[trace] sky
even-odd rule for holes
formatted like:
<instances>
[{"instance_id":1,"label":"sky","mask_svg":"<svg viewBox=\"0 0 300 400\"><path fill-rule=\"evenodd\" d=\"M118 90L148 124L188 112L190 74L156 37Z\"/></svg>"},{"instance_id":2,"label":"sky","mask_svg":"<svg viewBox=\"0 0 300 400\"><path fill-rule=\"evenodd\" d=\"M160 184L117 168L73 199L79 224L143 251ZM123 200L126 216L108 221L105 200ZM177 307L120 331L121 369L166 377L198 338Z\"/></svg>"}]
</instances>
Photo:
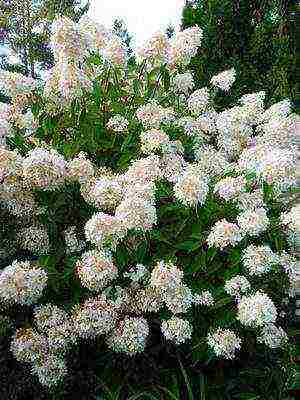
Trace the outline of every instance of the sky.
<instances>
[{"instance_id":1,"label":"sky","mask_svg":"<svg viewBox=\"0 0 300 400\"><path fill-rule=\"evenodd\" d=\"M184 0L90 0L90 8L88 14L91 18L104 25L109 29L112 25L113 20L117 17L123 18L127 25L129 33L133 35L133 45L138 46L147 40L154 33L161 30L165 31L166 27L171 23L176 26L180 24L182 8L185 2Z\"/></svg>"}]
</instances>

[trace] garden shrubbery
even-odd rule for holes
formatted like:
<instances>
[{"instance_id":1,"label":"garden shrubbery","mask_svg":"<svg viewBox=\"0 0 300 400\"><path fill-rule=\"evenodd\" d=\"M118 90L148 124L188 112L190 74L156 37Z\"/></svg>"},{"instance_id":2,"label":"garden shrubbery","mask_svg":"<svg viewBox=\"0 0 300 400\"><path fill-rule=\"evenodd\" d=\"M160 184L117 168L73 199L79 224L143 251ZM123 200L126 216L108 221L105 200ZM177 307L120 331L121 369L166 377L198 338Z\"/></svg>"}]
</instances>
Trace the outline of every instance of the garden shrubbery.
<instances>
[{"instance_id":1,"label":"garden shrubbery","mask_svg":"<svg viewBox=\"0 0 300 400\"><path fill-rule=\"evenodd\" d=\"M90 359L99 353L98 367L108 366L117 376L101 377L103 386L126 381L122 371L145 374L142 358L144 353L152 376L159 362L175 364L164 366L171 378L178 368L183 374L189 394L178 393L165 382L164 398L191 398L199 392L190 383L184 364L188 359L192 381L198 375L205 384L207 371L222 370L222 365L235 372L238 360L251 361L254 354L264 354L269 364L283 371L290 352L288 336L282 326L286 327L286 304L293 293L296 263L296 248L299 231L299 206L288 206L296 186L296 117L288 98L265 109L264 92L243 94L237 103L224 110L214 106L216 97L226 95L237 78L234 68L211 77L209 86L197 88L187 66L201 44L202 32L198 27L187 28L168 40L164 34L156 34L138 51L136 65L126 65L126 47L120 39L84 16L77 24L64 17L53 23L52 46L56 63L42 85L31 79L14 73L2 72L0 82L12 102L0 107L0 178L1 252L0 295L3 331L12 336L10 349L16 360L25 363L43 386L52 387L69 379L72 354L87 342L94 349ZM15 318L20 309L24 316L22 323ZM130 398L127 391L122 398Z\"/></svg>"}]
</instances>

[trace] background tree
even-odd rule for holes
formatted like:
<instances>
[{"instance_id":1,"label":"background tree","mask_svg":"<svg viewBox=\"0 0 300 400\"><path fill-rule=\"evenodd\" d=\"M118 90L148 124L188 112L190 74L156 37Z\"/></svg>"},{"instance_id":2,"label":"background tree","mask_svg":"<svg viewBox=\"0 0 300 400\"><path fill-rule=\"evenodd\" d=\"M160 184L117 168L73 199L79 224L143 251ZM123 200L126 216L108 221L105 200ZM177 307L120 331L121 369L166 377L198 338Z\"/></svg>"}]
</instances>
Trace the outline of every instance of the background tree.
<instances>
[{"instance_id":1,"label":"background tree","mask_svg":"<svg viewBox=\"0 0 300 400\"><path fill-rule=\"evenodd\" d=\"M0 13L2 16L0 19L0 43L15 54L19 58L20 62L16 65L12 65L7 57L2 57L2 68L10 70L16 70L30 76L35 77L38 75L37 66L41 69L49 69L53 64L53 56L49 46L50 26L52 20L58 15L65 15L77 21L88 9L89 5L88 1L84 7L80 7L81 1L77 0L23 0L20 4L20 0L0 0Z\"/></svg>"},{"instance_id":2,"label":"background tree","mask_svg":"<svg viewBox=\"0 0 300 400\"><path fill-rule=\"evenodd\" d=\"M131 46L132 38L133 37L129 34L128 29L124 20L120 18L116 18L113 23L113 27L112 29L113 33L122 39L123 41L127 46L127 55L130 64L134 61L134 57L133 50Z\"/></svg>"},{"instance_id":3,"label":"background tree","mask_svg":"<svg viewBox=\"0 0 300 400\"><path fill-rule=\"evenodd\" d=\"M246 0L201 0L197 1L187 1L183 10L182 21L182 27L185 28L197 24L204 30L203 44L198 54L191 63L191 68L194 72L198 83L205 84L212 75L228 68L235 67L238 77L233 89L230 102L241 93L265 90L267 94L267 101L272 102L288 97L295 100L296 88L296 66L295 55L296 51L294 7L296 7L293 1L281 0L250 1Z\"/></svg>"},{"instance_id":4,"label":"background tree","mask_svg":"<svg viewBox=\"0 0 300 400\"><path fill-rule=\"evenodd\" d=\"M170 23L167 27L166 30L166 34L168 38L170 38L174 35L175 31L175 30L174 26Z\"/></svg>"}]
</instances>

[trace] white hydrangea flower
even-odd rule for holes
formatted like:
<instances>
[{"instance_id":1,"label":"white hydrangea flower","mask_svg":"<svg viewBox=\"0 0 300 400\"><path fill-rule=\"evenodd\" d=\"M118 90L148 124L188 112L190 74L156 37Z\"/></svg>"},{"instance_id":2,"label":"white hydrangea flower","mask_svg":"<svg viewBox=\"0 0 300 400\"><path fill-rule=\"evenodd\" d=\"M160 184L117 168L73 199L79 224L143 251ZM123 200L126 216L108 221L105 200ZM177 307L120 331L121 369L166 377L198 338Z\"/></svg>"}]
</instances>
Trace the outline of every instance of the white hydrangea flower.
<instances>
[{"instance_id":1,"label":"white hydrangea flower","mask_svg":"<svg viewBox=\"0 0 300 400\"><path fill-rule=\"evenodd\" d=\"M47 334L47 339L49 350L52 354L63 354L70 348L71 344L75 344L77 339L76 334L74 331L74 327L71 321L67 321L59 325L53 326L48 329Z\"/></svg>"},{"instance_id":2,"label":"white hydrangea flower","mask_svg":"<svg viewBox=\"0 0 300 400\"><path fill-rule=\"evenodd\" d=\"M93 176L94 176L94 167L90 160L88 160L83 152L82 152L78 154L78 156L69 161L67 165L67 177L72 180L78 180L79 183L83 183L85 182Z\"/></svg>"},{"instance_id":3,"label":"white hydrangea flower","mask_svg":"<svg viewBox=\"0 0 300 400\"><path fill-rule=\"evenodd\" d=\"M42 293L46 286L48 277L46 272L41 268L32 265L27 261L15 261L11 264L3 269L0 274L0 297L4 302L11 303L15 303L23 305L30 305L36 302L42 295Z\"/></svg>"},{"instance_id":4,"label":"white hydrangea flower","mask_svg":"<svg viewBox=\"0 0 300 400\"><path fill-rule=\"evenodd\" d=\"M177 345L179 345L185 342L190 339L191 339L193 329L189 321L176 317L174 317L170 319L162 322L161 327L162 332L166 340L169 340L173 342Z\"/></svg>"},{"instance_id":5,"label":"white hydrangea flower","mask_svg":"<svg viewBox=\"0 0 300 400\"><path fill-rule=\"evenodd\" d=\"M231 200L236 197L244 191L247 182L245 178L242 176L240 176L235 178L233 177L228 177L224 178L216 184L214 189L214 193L218 193L218 195L226 201Z\"/></svg>"},{"instance_id":6,"label":"white hydrangea flower","mask_svg":"<svg viewBox=\"0 0 300 400\"><path fill-rule=\"evenodd\" d=\"M65 323L68 321L68 314L63 310L57 306L49 303L44 305L39 305L35 307L33 317L34 315L34 322L40 332L46 333L49 329Z\"/></svg>"},{"instance_id":7,"label":"white hydrangea flower","mask_svg":"<svg viewBox=\"0 0 300 400\"><path fill-rule=\"evenodd\" d=\"M268 272L269 272L274 264L278 264L280 258L273 252L269 246L264 245L260 246L256 246L251 244L247 248L243 250L241 259L245 268L247 273L251 276L259 276Z\"/></svg>"},{"instance_id":8,"label":"white hydrangea flower","mask_svg":"<svg viewBox=\"0 0 300 400\"><path fill-rule=\"evenodd\" d=\"M224 289L226 293L238 299L249 291L251 287L250 283L247 278L241 275L236 275L225 282L225 284Z\"/></svg>"},{"instance_id":9,"label":"white hydrangea flower","mask_svg":"<svg viewBox=\"0 0 300 400\"><path fill-rule=\"evenodd\" d=\"M109 210L115 208L117 204L121 201L123 193L122 187L117 179L103 176L104 177L97 178L93 183L91 187L88 195L96 207Z\"/></svg>"},{"instance_id":10,"label":"white hydrangea flower","mask_svg":"<svg viewBox=\"0 0 300 400\"><path fill-rule=\"evenodd\" d=\"M274 117L287 117L291 112L291 101L287 99L286 99L274 104L267 109L260 117L260 122L270 121L269 120Z\"/></svg>"},{"instance_id":11,"label":"white hydrangea flower","mask_svg":"<svg viewBox=\"0 0 300 400\"><path fill-rule=\"evenodd\" d=\"M22 230L18 231L16 237L20 248L30 251L37 254L47 254L50 250L50 245L48 233L46 228L42 226L29 226L31 227L20 229Z\"/></svg>"},{"instance_id":12,"label":"white hydrangea flower","mask_svg":"<svg viewBox=\"0 0 300 400\"><path fill-rule=\"evenodd\" d=\"M243 239L240 229L238 225L233 223L228 222L225 218L215 223L216 224L212 228L207 240L209 247L215 247L221 250L230 245L233 246L240 242Z\"/></svg>"},{"instance_id":13,"label":"white hydrangea flower","mask_svg":"<svg viewBox=\"0 0 300 400\"><path fill-rule=\"evenodd\" d=\"M216 133L216 124L217 112L213 110L211 110L204 113L197 117L198 118L194 121L198 124L199 129L207 135L212 135Z\"/></svg>"},{"instance_id":14,"label":"white hydrangea flower","mask_svg":"<svg viewBox=\"0 0 300 400\"><path fill-rule=\"evenodd\" d=\"M290 211L282 213L281 216L281 221L282 225L286 226L288 229L294 232L300 232L300 204L296 204L298 205L293 206Z\"/></svg>"},{"instance_id":15,"label":"white hydrangea flower","mask_svg":"<svg viewBox=\"0 0 300 400\"><path fill-rule=\"evenodd\" d=\"M286 333L281 327L278 327L272 323L269 323L262 327L262 328L261 332L257 338L258 342L262 343L271 348L276 348L280 347L288 342L288 337Z\"/></svg>"},{"instance_id":16,"label":"white hydrangea flower","mask_svg":"<svg viewBox=\"0 0 300 400\"><path fill-rule=\"evenodd\" d=\"M181 284L174 288L166 291L163 295L163 299L167 307L173 314L177 314L186 313L192 305L194 301L194 297L190 289L187 285Z\"/></svg>"},{"instance_id":17,"label":"white hydrangea flower","mask_svg":"<svg viewBox=\"0 0 300 400\"><path fill-rule=\"evenodd\" d=\"M289 278L290 282L292 286L297 285L297 276L299 272L300 265L296 257L291 254L290 254L285 251L283 251L278 258L278 262L279 264L282 268Z\"/></svg>"},{"instance_id":18,"label":"white hydrangea flower","mask_svg":"<svg viewBox=\"0 0 300 400\"><path fill-rule=\"evenodd\" d=\"M110 118L106 126L107 129L117 133L121 133L127 131L128 129L129 123L127 119L121 115L118 114Z\"/></svg>"},{"instance_id":19,"label":"white hydrangea flower","mask_svg":"<svg viewBox=\"0 0 300 400\"><path fill-rule=\"evenodd\" d=\"M85 339L94 338L109 332L114 328L117 317L117 308L112 301L108 300L104 294L92 299L88 299L80 306L75 307L72 314L72 321L76 335Z\"/></svg>"},{"instance_id":20,"label":"white hydrangea flower","mask_svg":"<svg viewBox=\"0 0 300 400\"><path fill-rule=\"evenodd\" d=\"M223 72L217 74L212 77L210 82L213 86L218 88L226 92L230 89L236 78L236 73L234 68L231 68L231 69L223 71Z\"/></svg>"},{"instance_id":21,"label":"white hydrangea flower","mask_svg":"<svg viewBox=\"0 0 300 400\"><path fill-rule=\"evenodd\" d=\"M183 173L178 179L174 186L174 192L175 198L181 202L186 206L194 207L199 205L200 207L204 204L209 190L208 183L208 178L198 173L195 168L189 168L183 172Z\"/></svg>"},{"instance_id":22,"label":"white hydrangea flower","mask_svg":"<svg viewBox=\"0 0 300 400\"><path fill-rule=\"evenodd\" d=\"M198 116L203 112L207 111L209 107L210 101L210 95L208 89L204 87L193 92L190 96L188 100L188 108L192 114Z\"/></svg>"},{"instance_id":23,"label":"white hydrangea flower","mask_svg":"<svg viewBox=\"0 0 300 400\"><path fill-rule=\"evenodd\" d=\"M240 99L240 103L243 105L250 106L256 109L261 110L262 110L264 106L264 102L266 94L265 91L261 91L259 92L251 93L243 95Z\"/></svg>"},{"instance_id":24,"label":"white hydrangea flower","mask_svg":"<svg viewBox=\"0 0 300 400\"><path fill-rule=\"evenodd\" d=\"M246 211L253 211L258 208L264 208L266 207L264 201L263 193L261 189L258 189L250 193L240 193L235 200L237 204L238 209L243 212Z\"/></svg>"},{"instance_id":25,"label":"white hydrangea flower","mask_svg":"<svg viewBox=\"0 0 300 400\"><path fill-rule=\"evenodd\" d=\"M207 290L200 293L201 294L194 295L193 303L197 305L208 306L213 306L214 304L214 298L211 292Z\"/></svg>"},{"instance_id":26,"label":"white hydrangea flower","mask_svg":"<svg viewBox=\"0 0 300 400\"><path fill-rule=\"evenodd\" d=\"M220 176L224 174L229 167L229 163L222 152L216 150L213 146L209 146L205 145L205 146L196 147L194 151L198 169L203 172L203 173L212 177Z\"/></svg>"},{"instance_id":27,"label":"white hydrangea flower","mask_svg":"<svg viewBox=\"0 0 300 400\"><path fill-rule=\"evenodd\" d=\"M167 49L167 62L170 67L173 68L177 65L183 66L188 65L192 57L196 55L198 47L199 47L202 41L203 33L202 29L197 26L193 26L178 32L177 32L175 36L171 39L170 44Z\"/></svg>"},{"instance_id":28,"label":"white hydrangea flower","mask_svg":"<svg viewBox=\"0 0 300 400\"><path fill-rule=\"evenodd\" d=\"M85 235L87 240L99 247L105 247L110 241L112 245L116 245L117 242L127 234L127 230L122 223L122 221L117 217L102 213L98 213L93 215L91 219L86 222L85 229Z\"/></svg>"},{"instance_id":29,"label":"white hydrangea flower","mask_svg":"<svg viewBox=\"0 0 300 400\"><path fill-rule=\"evenodd\" d=\"M107 61L116 68L123 68L126 66L127 58L127 46L121 38L116 35L111 35L105 46L102 51L103 56L106 61Z\"/></svg>"},{"instance_id":30,"label":"white hydrangea flower","mask_svg":"<svg viewBox=\"0 0 300 400\"><path fill-rule=\"evenodd\" d=\"M260 144L243 150L238 161L238 167L241 171L245 171L251 173L255 173L259 178L261 180L274 185L280 190L284 190L289 187L295 185L295 172L297 155L295 150L290 148L284 148L284 149L268 145L269 144Z\"/></svg>"},{"instance_id":31,"label":"white hydrangea flower","mask_svg":"<svg viewBox=\"0 0 300 400\"><path fill-rule=\"evenodd\" d=\"M67 175L67 167L64 159L55 149L48 150L41 148L35 148L28 153L22 164L22 172L25 183L31 188L37 188L45 190L52 190L63 184Z\"/></svg>"},{"instance_id":32,"label":"white hydrangea flower","mask_svg":"<svg viewBox=\"0 0 300 400\"><path fill-rule=\"evenodd\" d=\"M249 296L243 296L240 301L238 305L238 313L237 318L243 325L251 327L258 327L263 326L266 324L275 322L277 317L277 310L274 304L267 294L262 292L258 292L254 294Z\"/></svg>"},{"instance_id":33,"label":"white hydrangea flower","mask_svg":"<svg viewBox=\"0 0 300 400\"><path fill-rule=\"evenodd\" d=\"M144 183L138 182L134 184L126 185L123 189L123 195L124 199L129 198L134 198L138 197L144 201L148 202L153 205L155 204L155 193L156 187L154 182Z\"/></svg>"},{"instance_id":34,"label":"white hydrangea flower","mask_svg":"<svg viewBox=\"0 0 300 400\"><path fill-rule=\"evenodd\" d=\"M167 37L164 33L160 32L156 32L152 37L143 44L143 46L138 49L137 54L142 60L146 60L149 68L158 66L165 60L168 41Z\"/></svg>"},{"instance_id":35,"label":"white hydrangea flower","mask_svg":"<svg viewBox=\"0 0 300 400\"><path fill-rule=\"evenodd\" d=\"M268 217L265 208L255 209L256 210L245 211L237 217L237 222L240 228L243 235L257 236L261 233L267 230L270 224L269 218Z\"/></svg>"},{"instance_id":36,"label":"white hydrangea flower","mask_svg":"<svg viewBox=\"0 0 300 400\"><path fill-rule=\"evenodd\" d=\"M41 355L47 351L48 345L46 337L40 334L31 328L18 328L12 339L10 348L15 358L20 362L32 363L38 359Z\"/></svg>"},{"instance_id":37,"label":"white hydrangea flower","mask_svg":"<svg viewBox=\"0 0 300 400\"><path fill-rule=\"evenodd\" d=\"M195 84L194 83L193 75L189 72L187 72L180 74L176 74L173 79L173 83L174 89L176 93L182 93L187 94L191 91L193 90Z\"/></svg>"},{"instance_id":38,"label":"white hydrangea flower","mask_svg":"<svg viewBox=\"0 0 300 400\"><path fill-rule=\"evenodd\" d=\"M76 269L77 273L82 285L87 288L93 291L99 291L110 284L112 280L116 278L118 274L118 269L114 264L110 253L97 250L92 250L82 254L80 259L76 262Z\"/></svg>"},{"instance_id":39,"label":"white hydrangea flower","mask_svg":"<svg viewBox=\"0 0 300 400\"><path fill-rule=\"evenodd\" d=\"M157 101L153 100L152 101L146 104L141 106L137 109L136 114L137 119L141 122L146 129L159 129L160 123L164 121L165 115L165 111L163 107L159 105Z\"/></svg>"},{"instance_id":40,"label":"white hydrangea flower","mask_svg":"<svg viewBox=\"0 0 300 400\"><path fill-rule=\"evenodd\" d=\"M221 357L227 359L235 359L235 353L240 350L242 341L232 330L219 328L214 331L208 334L207 338L208 346L213 350L217 357Z\"/></svg>"},{"instance_id":41,"label":"white hydrangea flower","mask_svg":"<svg viewBox=\"0 0 300 400\"><path fill-rule=\"evenodd\" d=\"M150 282L151 286L160 290L164 291L173 290L182 284L183 276L183 271L170 262L159 261L152 271L151 276Z\"/></svg>"},{"instance_id":42,"label":"white hydrangea flower","mask_svg":"<svg viewBox=\"0 0 300 400\"><path fill-rule=\"evenodd\" d=\"M166 133L161 130L156 129L152 129L141 133L140 137L141 139L141 151L146 154L149 154L156 151L163 149L163 146L168 144L169 142L169 137Z\"/></svg>"},{"instance_id":43,"label":"white hydrangea flower","mask_svg":"<svg viewBox=\"0 0 300 400\"><path fill-rule=\"evenodd\" d=\"M107 339L109 347L116 352L126 353L128 355L134 355L137 353L143 352L145 348L147 338L149 334L149 327L147 321L143 318L139 318L127 317L123 320L119 321L115 329L112 333Z\"/></svg>"},{"instance_id":44,"label":"white hydrangea flower","mask_svg":"<svg viewBox=\"0 0 300 400\"><path fill-rule=\"evenodd\" d=\"M178 154L164 154L161 160L161 165L163 176L165 179L172 183L176 183L178 180L182 175L184 171L187 167L187 163L184 158L184 157Z\"/></svg>"},{"instance_id":45,"label":"white hydrangea flower","mask_svg":"<svg viewBox=\"0 0 300 400\"><path fill-rule=\"evenodd\" d=\"M32 374L37 375L39 381L43 386L52 387L56 385L66 376L67 372L66 363L61 356L52 354L45 354L40 361L34 363L31 370Z\"/></svg>"},{"instance_id":46,"label":"white hydrangea flower","mask_svg":"<svg viewBox=\"0 0 300 400\"><path fill-rule=\"evenodd\" d=\"M117 207L115 213L115 217L120 220L122 224L127 230L134 229L145 231L150 230L157 222L157 218L156 209L153 204L138 197L133 198L127 198L120 203Z\"/></svg>"},{"instance_id":47,"label":"white hydrangea flower","mask_svg":"<svg viewBox=\"0 0 300 400\"><path fill-rule=\"evenodd\" d=\"M128 184L145 183L155 182L158 178L162 177L162 173L160 165L160 160L157 155L151 154L150 156L133 161L129 167L127 171L123 176L124 181Z\"/></svg>"}]
</instances>

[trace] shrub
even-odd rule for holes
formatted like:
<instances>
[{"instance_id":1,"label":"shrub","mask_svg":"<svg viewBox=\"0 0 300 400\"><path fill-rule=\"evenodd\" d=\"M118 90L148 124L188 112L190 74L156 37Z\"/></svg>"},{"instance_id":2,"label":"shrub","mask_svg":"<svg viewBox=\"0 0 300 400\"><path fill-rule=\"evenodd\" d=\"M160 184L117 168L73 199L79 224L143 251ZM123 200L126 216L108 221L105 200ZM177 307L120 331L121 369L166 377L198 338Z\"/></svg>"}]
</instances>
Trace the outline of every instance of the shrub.
<instances>
[{"instance_id":1,"label":"shrub","mask_svg":"<svg viewBox=\"0 0 300 400\"><path fill-rule=\"evenodd\" d=\"M277 323L283 319L282 304L288 296L294 279L295 259L293 254L299 228L296 206L290 210L286 197L295 187L296 150L294 143L297 119L287 98L265 110L264 92L245 94L230 108L217 112L214 107L214 98L229 91L236 78L235 70L224 71L213 78L208 86L194 89L193 76L185 69L201 44L202 30L196 27L186 29L169 40L162 34L154 35L139 52L137 66L126 65L126 48L120 39L84 17L76 24L63 16L53 24L52 46L56 63L42 87L32 80L16 74L2 72L1 83L12 98L12 105L1 106L0 191L1 213L4 223L1 233L3 270L0 275L0 297L3 308L9 313L14 304L34 305L34 311L24 327L16 329L11 348L16 359L28 363L43 385L54 386L67 374L66 353L82 341L98 341L114 352L133 356L146 350L154 325L160 320L162 343L173 342L192 354L194 360L209 363L218 358L235 359L240 351L253 351L253 345L274 348L286 345L287 335Z\"/></svg>"}]
</instances>

